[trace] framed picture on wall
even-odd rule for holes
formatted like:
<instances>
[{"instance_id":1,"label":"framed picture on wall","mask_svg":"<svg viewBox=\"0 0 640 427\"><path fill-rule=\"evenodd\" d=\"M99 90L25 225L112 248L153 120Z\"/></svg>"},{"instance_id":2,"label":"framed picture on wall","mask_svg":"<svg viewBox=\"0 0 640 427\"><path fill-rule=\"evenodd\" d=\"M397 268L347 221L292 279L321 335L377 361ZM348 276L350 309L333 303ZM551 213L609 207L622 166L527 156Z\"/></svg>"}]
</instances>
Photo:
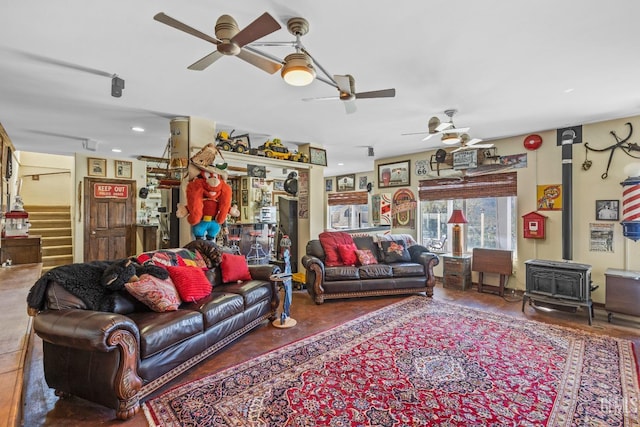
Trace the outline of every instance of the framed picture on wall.
<instances>
[{"instance_id":1,"label":"framed picture on wall","mask_svg":"<svg viewBox=\"0 0 640 427\"><path fill-rule=\"evenodd\" d=\"M94 158L87 158L88 165L87 174L89 176L102 177L106 177L106 170L107 164L106 159Z\"/></svg>"},{"instance_id":2,"label":"framed picture on wall","mask_svg":"<svg viewBox=\"0 0 640 427\"><path fill-rule=\"evenodd\" d=\"M338 192L345 191L355 191L355 183L356 179L355 174L350 174L348 175L336 176L336 188Z\"/></svg>"},{"instance_id":3,"label":"framed picture on wall","mask_svg":"<svg viewBox=\"0 0 640 427\"><path fill-rule=\"evenodd\" d=\"M333 179L331 178L327 179L325 179L325 190L326 192L330 192L333 191Z\"/></svg>"},{"instance_id":4,"label":"framed picture on wall","mask_svg":"<svg viewBox=\"0 0 640 427\"><path fill-rule=\"evenodd\" d=\"M410 186L410 160L393 163L383 164L378 165L378 187L383 188L405 186Z\"/></svg>"},{"instance_id":5,"label":"framed picture on wall","mask_svg":"<svg viewBox=\"0 0 640 427\"><path fill-rule=\"evenodd\" d=\"M126 161L115 160L115 178L125 178L129 179L132 178L132 162Z\"/></svg>"},{"instance_id":6,"label":"framed picture on wall","mask_svg":"<svg viewBox=\"0 0 640 427\"><path fill-rule=\"evenodd\" d=\"M309 148L310 152L309 159L310 163L315 165L326 166L327 166L327 163L326 150L318 148L310 147Z\"/></svg>"},{"instance_id":7,"label":"framed picture on wall","mask_svg":"<svg viewBox=\"0 0 640 427\"><path fill-rule=\"evenodd\" d=\"M596 220L603 221L619 221L619 200L596 200Z\"/></svg>"}]
</instances>

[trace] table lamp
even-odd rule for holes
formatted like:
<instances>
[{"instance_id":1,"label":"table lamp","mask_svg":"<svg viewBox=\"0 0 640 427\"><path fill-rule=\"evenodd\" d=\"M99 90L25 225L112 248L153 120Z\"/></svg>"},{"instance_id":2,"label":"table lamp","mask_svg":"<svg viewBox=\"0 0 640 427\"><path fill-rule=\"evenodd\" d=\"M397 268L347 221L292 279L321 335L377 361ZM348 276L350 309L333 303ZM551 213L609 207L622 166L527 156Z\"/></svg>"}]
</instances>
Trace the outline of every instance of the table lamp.
<instances>
[{"instance_id":1,"label":"table lamp","mask_svg":"<svg viewBox=\"0 0 640 427\"><path fill-rule=\"evenodd\" d=\"M454 209L451 216L448 221L449 224L453 224L452 235L452 254L455 256L461 256L463 252L462 235L461 226L458 224L466 224L467 221L461 209Z\"/></svg>"}]
</instances>

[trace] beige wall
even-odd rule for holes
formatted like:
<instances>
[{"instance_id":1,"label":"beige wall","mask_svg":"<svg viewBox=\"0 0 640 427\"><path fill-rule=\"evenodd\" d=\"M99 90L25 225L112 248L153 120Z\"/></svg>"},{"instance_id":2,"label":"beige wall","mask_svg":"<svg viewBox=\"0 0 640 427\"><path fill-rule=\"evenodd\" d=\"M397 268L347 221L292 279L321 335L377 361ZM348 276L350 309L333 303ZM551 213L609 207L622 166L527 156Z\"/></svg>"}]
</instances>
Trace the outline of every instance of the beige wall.
<instances>
[{"instance_id":1,"label":"beige wall","mask_svg":"<svg viewBox=\"0 0 640 427\"><path fill-rule=\"evenodd\" d=\"M591 295L596 303L605 303L605 271L609 268L624 269L640 271L640 242L634 242L622 235L622 226L617 222L603 222L614 224L614 241L613 252L593 252L589 250L589 238L590 224L595 222L595 200L616 199L622 203L622 187L620 183L626 179L623 169L628 163L639 163L640 159L633 159L619 150L615 152L607 179L601 179L601 175L606 169L609 152L589 152L588 157L593 163L590 169L586 171L581 168L585 158L584 141L594 148L604 148L617 142L609 132L614 131L622 138L628 134L627 121L640 130L640 117L635 117L583 125L583 144L573 144L573 261L592 265L592 281L601 287ZM543 139L542 147L535 151L528 151L523 146L524 135L494 141L499 156L527 153L527 168L518 169L518 238L514 264L514 275L509 279L508 287L525 290L525 273L524 262L530 259L562 260L562 211L541 211L546 217L546 239L524 239L522 233L522 215L537 210L536 197L537 185L562 184L562 158L561 147L556 145L556 129L546 131L530 132L539 134ZM411 188L417 198L419 177L415 174L415 161L421 159L429 160L434 151L425 152L376 160L374 170L381 163L389 163L411 159ZM393 232L405 232L417 236L420 230L394 229ZM383 191L394 194L398 187ZM375 187L371 194L383 192ZM441 276L441 265L435 273ZM374 174L374 185L377 179Z\"/></svg>"}]
</instances>

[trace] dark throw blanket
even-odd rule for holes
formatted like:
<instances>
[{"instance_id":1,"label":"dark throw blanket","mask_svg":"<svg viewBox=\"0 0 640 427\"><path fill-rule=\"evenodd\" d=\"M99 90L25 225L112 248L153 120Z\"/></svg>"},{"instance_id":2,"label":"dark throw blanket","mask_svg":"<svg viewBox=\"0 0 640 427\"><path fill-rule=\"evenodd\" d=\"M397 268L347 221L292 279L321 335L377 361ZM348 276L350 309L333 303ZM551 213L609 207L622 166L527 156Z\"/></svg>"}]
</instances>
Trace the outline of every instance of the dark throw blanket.
<instances>
[{"instance_id":1,"label":"dark throw blanket","mask_svg":"<svg viewBox=\"0 0 640 427\"><path fill-rule=\"evenodd\" d=\"M89 310L113 312L115 305L115 298L116 294L103 286L101 281L104 271L113 263L106 261L96 261L87 263L77 263L60 266L48 271L38 279L30 290L27 299L28 307L39 311L44 308L48 284L54 281L58 283L68 291L82 300Z\"/></svg>"}]
</instances>

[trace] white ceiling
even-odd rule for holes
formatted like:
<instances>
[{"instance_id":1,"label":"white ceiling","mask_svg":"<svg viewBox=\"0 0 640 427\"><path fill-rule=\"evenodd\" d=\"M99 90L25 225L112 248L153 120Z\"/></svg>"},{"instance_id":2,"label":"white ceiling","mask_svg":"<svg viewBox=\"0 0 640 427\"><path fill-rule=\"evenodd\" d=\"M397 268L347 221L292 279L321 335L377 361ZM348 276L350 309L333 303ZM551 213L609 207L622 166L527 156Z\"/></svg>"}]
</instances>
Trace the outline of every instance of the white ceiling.
<instances>
[{"instance_id":1,"label":"white ceiling","mask_svg":"<svg viewBox=\"0 0 640 427\"><path fill-rule=\"evenodd\" d=\"M405 136L401 133L426 131L428 118L453 107L459 111L453 120L458 127L471 127L470 135L487 140L640 114L639 2L634 0L597 1L520 0L388 1L286 0L203 1L93 1L3 0L0 9L0 120L18 150L62 154L81 152L84 138L98 141L98 154L111 157L114 146L124 150L120 157L162 156L169 134L169 117L198 116L216 120L219 129L251 132L254 147L270 137L279 137L289 145L308 142L326 148L329 165L324 176L373 170L373 159L367 156L367 146L374 146L375 159L422 151L440 144L437 137L423 143L421 135ZM161 11L212 36L214 23L221 14L231 14L242 29L266 10L284 27L262 40L283 41L294 40L285 27L289 17L301 16L309 20L310 32L301 39L304 45L329 73L354 75L357 92L396 88L396 98L356 100L358 111L347 115L341 101L303 102L302 98L338 95L336 89L318 80L306 87L290 87L277 74L271 75L235 57L224 57L204 71L190 71L186 67L215 49L214 45L152 20ZM112 73L126 80L122 98L110 96ZM264 51L283 59L293 48L263 47ZM78 69L47 63L44 58L75 65ZM129 129L136 124L147 128L144 134L135 134Z\"/></svg>"}]
</instances>

